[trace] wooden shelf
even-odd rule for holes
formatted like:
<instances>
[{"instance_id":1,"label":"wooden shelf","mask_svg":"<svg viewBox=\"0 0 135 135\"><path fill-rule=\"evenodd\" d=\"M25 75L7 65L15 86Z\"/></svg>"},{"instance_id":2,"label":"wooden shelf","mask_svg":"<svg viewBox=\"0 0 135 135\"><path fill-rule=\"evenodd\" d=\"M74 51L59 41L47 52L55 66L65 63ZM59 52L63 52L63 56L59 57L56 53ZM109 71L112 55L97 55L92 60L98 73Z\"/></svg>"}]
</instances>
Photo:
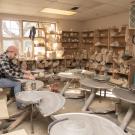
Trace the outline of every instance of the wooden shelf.
<instances>
[{"instance_id":1,"label":"wooden shelf","mask_svg":"<svg viewBox=\"0 0 135 135\"><path fill-rule=\"evenodd\" d=\"M120 74L121 75L128 76L128 74L119 72L114 72L114 74Z\"/></svg>"},{"instance_id":2,"label":"wooden shelf","mask_svg":"<svg viewBox=\"0 0 135 135\"><path fill-rule=\"evenodd\" d=\"M62 38L61 42L62 40L62 45L64 49L64 53L65 51L64 56L65 57L67 56L65 55L69 56L68 55L74 56L74 58L66 58L64 59L68 60L72 59L71 60L75 59L75 57L77 55L73 55L77 53L80 46L79 45L80 41L79 38L80 40L79 34L80 36L80 33L75 31L63 31L62 34Z\"/></svg>"},{"instance_id":3,"label":"wooden shelf","mask_svg":"<svg viewBox=\"0 0 135 135\"><path fill-rule=\"evenodd\" d=\"M84 39L94 38L94 36L92 37L81 37Z\"/></svg>"},{"instance_id":4,"label":"wooden shelf","mask_svg":"<svg viewBox=\"0 0 135 135\"><path fill-rule=\"evenodd\" d=\"M109 36L112 38L125 38L125 35L117 35L115 36Z\"/></svg>"},{"instance_id":5,"label":"wooden shelf","mask_svg":"<svg viewBox=\"0 0 135 135\"><path fill-rule=\"evenodd\" d=\"M109 46L112 48L125 48L125 46Z\"/></svg>"},{"instance_id":6,"label":"wooden shelf","mask_svg":"<svg viewBox=\"0 0 135 135\"><path fill-rule=\"evenodd\" d=\"M61 42L66 44L73 43L80 43L78 42Z\"/></svg>"},{"instance_id":7,"label":"wooden shelf","mask_svg":"<svg viewBox=\"0 0 135 135\"><path fill-rule=\"evenodd\" d=\"M78 49L78 47L68 48L70 47L64 47L64 49Z\"/></svg>"},{"instance_id":8,"label":"wooden shelf","mask_svg":"<svg viewBox=\"0 0 135 135\"><path fill-rule=\"evenodd\" d=\"M96 36L96 38L108 38L108 36Z\"/></svg>"},{"instance_id":9,"label":"wooden shelf","mask_svg":"<svg viewBox=\"0 0 135 135\"><path fill-rule=\"evenodd\" d=\"M95 44L95 47L109 47L106 45L100 45L96 46Z\"/></svg>"}]
</instances>

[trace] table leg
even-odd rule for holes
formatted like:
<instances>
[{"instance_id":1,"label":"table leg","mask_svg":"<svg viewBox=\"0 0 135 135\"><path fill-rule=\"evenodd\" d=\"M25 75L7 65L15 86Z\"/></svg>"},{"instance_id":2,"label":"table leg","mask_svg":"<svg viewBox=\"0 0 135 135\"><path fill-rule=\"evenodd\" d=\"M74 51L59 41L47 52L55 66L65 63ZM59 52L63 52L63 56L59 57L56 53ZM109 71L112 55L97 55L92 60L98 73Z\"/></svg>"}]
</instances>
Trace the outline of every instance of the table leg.
<instances>
[{"instance_id":1,"label":"table leg","mask_svg":"<svg viewBox=\"0 0 135 135\"><path fill-rule=\"evenodd\" d=\"M84 106L82 109L82 111L87 111L87 110L89 106L92 102L94 99L97 91L94 89L92 89L91 93Z\"/></svg>"},{"instance_id":2,"label":"table leg","mask_svg":"<svg viewBox=\"0 0 135 135\"><path fill-rule=\"evenodd\" d=\"M124 130L125 130L129 123L134 113L134 108L133 107L135 106L131 105L128 110L128 111L125 116L122 122L120 127Z\"/></svg>"},{"instance_id":3,"label":"table leg","mask_svg":"<svg viewBox=\"0 0 135 135\"><path fill-rule=\"evenodd\" d=\"M65 92L69 87L72 81L72 80L68 81L67 81L64 87L60 93L62 95L64 95Z\"/></svg>"},{"instance_id":4,"label":"table leg","mask_svg":"<svg viewBox=\"0 0 135 135\"><path fill-rule=\"evenodd\" d=\"M31 107L31 114L30 118L31 124L31 133L33 134L34 133L34 129L33 116L34 108L34 104L32 104Z\"/></svg>"}]
</instances>

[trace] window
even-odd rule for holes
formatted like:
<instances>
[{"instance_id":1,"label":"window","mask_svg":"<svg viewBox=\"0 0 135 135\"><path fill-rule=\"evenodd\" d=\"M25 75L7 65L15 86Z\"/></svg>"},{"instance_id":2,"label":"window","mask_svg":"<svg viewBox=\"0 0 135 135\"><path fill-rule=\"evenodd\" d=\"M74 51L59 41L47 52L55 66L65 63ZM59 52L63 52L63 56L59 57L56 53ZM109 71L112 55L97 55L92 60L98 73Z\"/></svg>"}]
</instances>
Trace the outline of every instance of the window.
<instances>
[{"instance_id":1,"label":"window","mask_svg":"<svg viewBox=\"0 0 135 135\"><path fill-rule=\"evenodd\" d=\"M28 51L32 54L32 48L33 44L31 40L29 39L24 39L23 42L23 47L22 51L23 49L23 54L26 56L27 55Z\"/></svg>"},{"instance_id":2,"label":"window","mask_svg":"<svg viewBox=\"0 0 135 135\"><path fill-rule=\"evenodd\" d=\"M56 23L47 23L41 22L43 23L39 23L39 28L44 28L47 33L55 33L56 31Z\"/></svg>"},{"instance_id":3,"label":"window","mask_svg":"<svg viewBox=\"0 0 135 135\"><path fill-rule=\"evenodd\" d=\"M38 28L38 24L39 23L35 22L24 21L23 24L23 37L29 37L30 31L30 29L34 26L36 28ZM35 37L39 36L38 35L38 31L36 31L36 33Z\"/></svg>"},{"instance_id":4,"label":"window","mask_svg":"<svg viewBox=\"0 0 135 135\"><path fill-rule=\"evenodd\" d=\"M20 34L21 36L20 27L20 22L18 21L4 20L2 22L2 40L3 38L2 43L2 47L3 51L7 51L6 50L9 46L14 45L19 49L19 54L21 54L21 47Z\"/></svg>"},{"instance_id":5,"label":"window","mask_svg":"<svg viewBox=\"0 0 135 135\"><path fill-rule=\"evenodd\" d=\"M2 45L1 52L6 51L6 50L9 46L14 45L19 49L19 56L21 57L25 56L24 57L28 55L28 53L32 56L43 55L48 50L45 50L45 45L48 47L46 44L49 44L49 50L52 50L52 44L56 42L56 38L54 34L56 31L56 23L43 22L29 21L6 20L2 20L1 23L1 34L2 32L1 38L2 42L1 40ZM37 27L35 38L34 42L33 42L30 38L29 40L30 29L34 26L36 29ZM38 39L38 40L39 43L34 45L34 43ZM39 41L42 40L44 41ZM21 27L22 26L24 27ZM50 33L52 34L49 34Z\"/></svg>"},{"instance_id":6,"label":"window","mask_svg":"<svg viewBox=\"0 0 135 135\"><path fill-rule=\"evenodd\" d=\"M15 21L3 20L2 23L2 35L3 37L12 38L19 37L20 35L20 26L19 21Z\"/></svg>"},{"instance_id":7,"label":"window","mask_svg":"<svg viewBox=\"0 0 135 135\"><path fill-rule=\"evenodd\" d=\"M21 46L21 42L19 40L7 39L5 40L3 40L3 51L7 51L6 50L9 46L14 45L19 49L19 54L21 54L21 48L20 50Z\"/></svg>"}]
</instances>

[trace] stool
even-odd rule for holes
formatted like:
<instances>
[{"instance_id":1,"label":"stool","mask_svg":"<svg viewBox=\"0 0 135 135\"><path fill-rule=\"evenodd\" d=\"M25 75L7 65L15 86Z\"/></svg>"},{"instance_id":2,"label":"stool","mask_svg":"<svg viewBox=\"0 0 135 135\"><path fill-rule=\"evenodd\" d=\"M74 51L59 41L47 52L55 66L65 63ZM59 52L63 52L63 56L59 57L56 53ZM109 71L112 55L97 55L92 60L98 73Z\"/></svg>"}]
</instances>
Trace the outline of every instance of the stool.
<instances>
[{"instance_id":1,"label":"stool","mask_svg":"<svg viewBox=\"0 0 135 135\"><path fill-rule=\"evenodd\" d=\"M4 120L9 118L9 116L7 106L7 95L1 87L0 90L0 111L1 109L0 114L0 120Z\"/></svg>"}]
</instances>

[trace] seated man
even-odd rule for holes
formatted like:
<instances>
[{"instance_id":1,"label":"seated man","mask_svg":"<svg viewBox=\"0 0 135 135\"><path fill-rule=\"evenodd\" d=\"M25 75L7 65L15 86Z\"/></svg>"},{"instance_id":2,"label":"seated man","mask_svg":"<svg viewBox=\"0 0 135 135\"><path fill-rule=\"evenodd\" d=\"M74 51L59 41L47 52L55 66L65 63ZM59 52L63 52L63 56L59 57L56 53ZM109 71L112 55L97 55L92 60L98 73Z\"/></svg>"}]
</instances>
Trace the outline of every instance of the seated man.
<instances>
[{"instance_id":1,"label":"seated man","mask_svg":"<svg viewBox=\"0 0 135 135\"><path fill-rule=\"evenodd\" d=\"M4 53L0 55L0 88L13 88L14 92L14 94L15 94L21 91L21 84L18 80L17 82L16 79L29 79L33 80L35 79L33 75L29 72L31 71L25 71L21 70L17 64L13 63L13 61L16 57L18 53L18 49L14 46L11 46L7 48L6 52L4 52ZM21 104L17 103L17 107L20 107L20 105Z\"/></svg>"}]
</instances>

